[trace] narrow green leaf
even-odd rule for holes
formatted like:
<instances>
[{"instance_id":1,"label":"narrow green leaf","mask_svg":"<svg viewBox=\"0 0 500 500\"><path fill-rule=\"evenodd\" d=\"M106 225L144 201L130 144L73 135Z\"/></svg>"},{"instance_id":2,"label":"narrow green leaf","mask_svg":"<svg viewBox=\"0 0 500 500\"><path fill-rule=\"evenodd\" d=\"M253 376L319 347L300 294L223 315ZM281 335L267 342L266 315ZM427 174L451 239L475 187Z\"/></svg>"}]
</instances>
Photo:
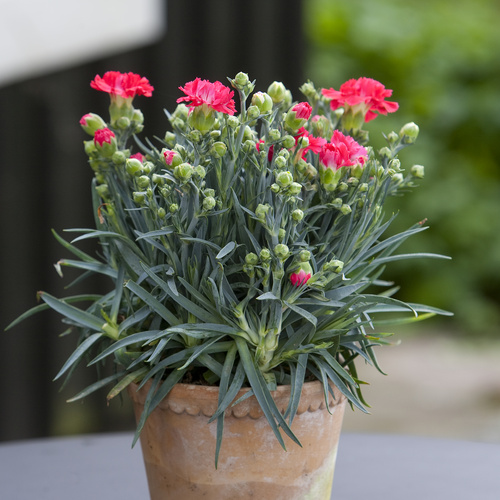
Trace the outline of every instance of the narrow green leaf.
<instances>
[{"instance_id":1,"label":"narrow green leaf","mask_svg":"<svg viewBox=\"0 0 500 500\"><path fill-rule=\"evenodd\" d=\"M100 333L96 333L91 335L77 347L73 353L69 357L66 361L63 366L53 380L56 380L62 376L65 372L80 360L83 356L92 346L94 344L104 336Z\"/></svg>"},{"instance_id":2,"label":"narrow green leaf","mask_svg":"<svg viewBox=\"0 0 500 500\"><path fill-rule=\"evenodd\" d=\"M228 255L235 249L237 245L234 241L231 241L222 248L218 253L215 258L219 260L223 259L224 257Z\"/></svg>"}]
</instances>

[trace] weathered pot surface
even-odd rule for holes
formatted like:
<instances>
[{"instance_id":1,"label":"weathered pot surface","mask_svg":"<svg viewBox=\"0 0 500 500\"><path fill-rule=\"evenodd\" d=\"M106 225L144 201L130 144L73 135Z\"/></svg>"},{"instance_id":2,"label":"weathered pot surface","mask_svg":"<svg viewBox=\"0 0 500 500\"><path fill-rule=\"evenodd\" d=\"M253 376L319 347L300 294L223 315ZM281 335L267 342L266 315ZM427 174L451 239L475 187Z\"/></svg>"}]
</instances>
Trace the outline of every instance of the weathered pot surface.
<instances>
[{"instance_id":1,"label":"weathered pot surface","mask_svg":"<svg viewBox=\"0 0 500 500\"><path fill-rule=\"evenodd\" d=\"M317 381L305 383L297 413L291 428L302 444L302 449L284 434L287 452L280 446L254 395L226 411L223 438L217 470L215 467L216 422L207 423L217 408L218 388L198 385L177 384L149 417L141 434L141 441L151 500L177 499L182 500L200 499L213 500L257 498L261 500L326 500L330 499L337 448L345 405L345 397L334 387L335 399L330 397L328 412L325 402L322 383ZM149 385L137 391L136 384L128 388L134 403L136 418L140 418ZM280 386L272 393L279 410L284 412L288 404L290 393L290 386ZM247 389L242 389L236 399L242 396Z\"/></svg>"}]
</instances>

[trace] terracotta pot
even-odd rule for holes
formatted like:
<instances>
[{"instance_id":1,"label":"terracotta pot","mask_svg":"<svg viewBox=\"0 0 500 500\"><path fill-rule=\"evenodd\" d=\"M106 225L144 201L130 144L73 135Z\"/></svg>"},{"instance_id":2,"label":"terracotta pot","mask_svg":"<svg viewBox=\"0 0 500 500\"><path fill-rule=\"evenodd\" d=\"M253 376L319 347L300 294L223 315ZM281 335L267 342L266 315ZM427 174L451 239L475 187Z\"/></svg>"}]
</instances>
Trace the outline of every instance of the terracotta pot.
<instances>
[{"instance_id":1,"label":"terracotta pot","mask_svg":"<svg viewBox=\"0 0 500 500\"><path fill-rule=\"evenodd\" d=\"M149 417L141 434L141 443L150 492L151 500L199 500L249 499L270 500L330 500L337 449L346 400L335 387L335 400L330 398L330 414L326 408L321 382L305 383L297 414L291 428L302 444L301 448L284 435L287 451L281 448L256 400L253 396L226 411L223 439L217 469L215 469L216 422L207 423L217 406L218 388L178 383ZM136 418L140 418L148 386L137 392L137 386L129 386L129 393L134 403ZM290 394L290 386L280 386L272 395L282 413L286 409ZM238 397L249 389L243 389Z\"/></svg>"}]
</instances>

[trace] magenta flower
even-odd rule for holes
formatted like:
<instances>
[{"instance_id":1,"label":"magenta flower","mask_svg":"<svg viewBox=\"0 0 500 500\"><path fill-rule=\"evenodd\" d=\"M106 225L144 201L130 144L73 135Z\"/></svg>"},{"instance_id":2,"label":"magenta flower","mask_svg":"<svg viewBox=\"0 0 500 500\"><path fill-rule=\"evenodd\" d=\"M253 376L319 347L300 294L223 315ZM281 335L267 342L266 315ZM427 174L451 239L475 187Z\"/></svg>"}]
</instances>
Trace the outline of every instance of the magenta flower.
<instances>
[{"instance_id":1,"label":"magenta flower","mask_svg":"<svg viewBox=\"0 0 500 500\"><path fill-rule=\"evenodd\" d=\"M145 157L142 153L138 152L136 153L131 155L130 158L132 159L136 159L140 161L142 164L144 161Z\"/></svg>"},{"instance_id":2,"label":"magenta flower","mask_svg":"<svg viewBox=\"0 0 500 500\"><path fill-rule=\"evenodd\" d=\"M109 71L104 74L102 78L97 74L95 78L89 85L94 89L106 92L110 94L110 96L118 96L126 99L133 98L137 95L142 95L150 98L154 89L150 84L147 78L143 77L131 72L127 73L122 73L115 71Z\"/></svg>"},{"instance_id":3,"label":"magenta flower","mask_svg":"<svg viewBox=\"0 0 500 500\"><path fill-rule=\"evenodd\" d=\"M316 154L320 153L323 147L327 143L326 139L320 137L316 137L308 132L304 127L299 129L298 133L295 137L296 145L300 137L307 137L309 141L309 145L301 150L302 152L302 158L304 158L309 150Z\"/></svg>"},{"instance_id":4,"label":"magenta flower","mask_svg":"<svg viewBox=\"0 0 500 500\"><path fill-rule=\"evenodd\" d=\"M392 90L386 88L379 82L370 78L362 77L358 79L351 79L341 85L339 91L332 89L322 89L322 95L328 99L331 99L330 106L334 110L340 107L351 107L356 114L359 110L363 113L365 122L372 120L377 116L376 112L385 115L390 112L395 112L399 107L397 102L385 101L385 98L392 96Z\"/></svg>"},{"instance_id":5,"label":"magenta flower","mask_svg":"<svg viewBox=\"0 0 500 500\"><path fill-rule=\"evenodd\" d=\"M312 111L312 107L306 102L301 102L292 107L290 111L295 112L295 116L297 119L301 119L308 120L311 115Z\"/></svg>"},{"instance_id":6,"label":"magenta flower","mask_svg":"<svg viewBox=\"0 0 500 500\"><path fill-rule=\"evenodd\" d=\"M319 154L320 162L326 167L331 168L336 170L344 166L362 165L366 162L368 154L365 148L357 143L352 137L346 136L341 132L337 130L333 134L331 142L325 144Z\"/></svg>"},{"instance_id":7,"label":"magenta flower","mask_svg":"<svg viewBox=\"0 0 500 500\"><path fill-rule=\"evenodd\" d=\"M184 87L178 87L187 95L177 99L177 103L187 102L190 108L201 106L205 104L214 110L220 112L227 114L232 115L236 112L234 100L232 98L235 93L218 81L213 83L209 81L196 78L195 80L186 83Z\"/></svg>"},{"instance_id":8,"label":"magenta flower","mask_svg":"<svg viewBox=\"0 0 500 500\"><path fill-rule=\"evenodd\" d=\"M112 139L113 137L114 139L115 135L109 128L104 128L95 131L94 139L94 143L102 147L104 143L110 144L112 143Z\"/></svg>"},{"instance_id":9,"label":"magenta flower","mask_svg":"<svg viewBox=\"0 0 500 500\"><path fill-rule=\"evenodd\" d=\"M301 268L299 272L295 272L290 275L290 280L292 285L298 287L306 283L311 277L311 273L307 273L302 269Z\"/></svg>"}]
</instances>

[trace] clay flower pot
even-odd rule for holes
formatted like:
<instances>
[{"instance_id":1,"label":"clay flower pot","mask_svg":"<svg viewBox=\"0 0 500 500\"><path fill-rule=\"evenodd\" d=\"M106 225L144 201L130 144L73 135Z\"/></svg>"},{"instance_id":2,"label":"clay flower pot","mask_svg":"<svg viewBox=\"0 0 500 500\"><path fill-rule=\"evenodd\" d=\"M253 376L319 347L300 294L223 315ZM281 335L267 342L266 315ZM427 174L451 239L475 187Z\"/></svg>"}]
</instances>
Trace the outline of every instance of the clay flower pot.
<instances>
[{"instance_id":1,"label":"clay flower pot","mask_svg":"<svg viewBox=\"0 0 500 500\"><path fill-rule=\"evenodd\" d=\"M147 420L140 438L149 486L151 500L177 499L188 500L200 499L213 500L257 498L261 500L296 500L300 499L329 500L340 432L346 400L335 387L335 400L330 397L330 413L326 408L322 385L319 381L305 383L297 413L291 428L302 444L301 448L284 435L287 451L282 450L254 396L227 410L224 422L224 433L217 470L215 467L216 422L207 423L217 406L218 388L178 383ZM149 386L137 391L137 385L130 385L129 393L134 403L136 418L140 417ZM281 386L272 395L282 413L286 409L290 394L290 386ZM241 389L238 398L249 389Z\"/></svg>"}]
</instances>

